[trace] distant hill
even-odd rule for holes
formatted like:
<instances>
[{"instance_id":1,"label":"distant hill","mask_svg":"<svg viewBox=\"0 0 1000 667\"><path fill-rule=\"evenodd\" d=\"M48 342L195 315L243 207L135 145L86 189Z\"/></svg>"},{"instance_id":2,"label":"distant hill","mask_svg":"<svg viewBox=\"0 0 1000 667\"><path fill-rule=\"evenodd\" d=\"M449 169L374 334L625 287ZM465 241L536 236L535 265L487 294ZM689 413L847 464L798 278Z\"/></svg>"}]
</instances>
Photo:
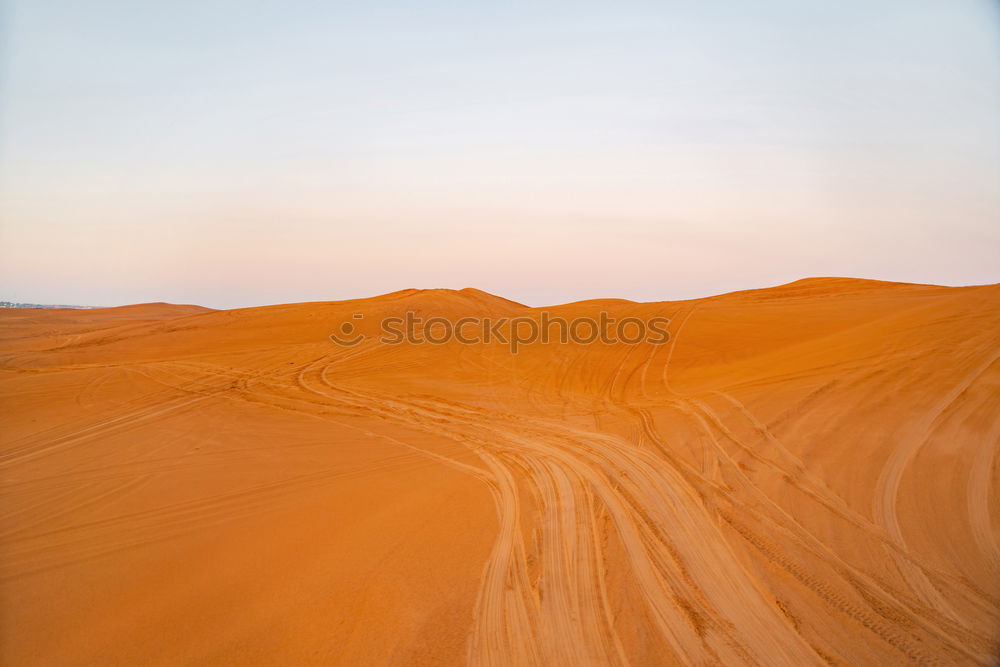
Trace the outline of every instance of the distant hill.
<instances>
[{"instance_id":1,"label":"distant hill","mask_svg":"<svg viewBox=\"0 0 1000 667\"><path fill-rule=\"evenodd\" d=\"M5 301L0 301L0 308L21 308L44 309L87 309L100 308L97 306L63 305L40 304Z\"/></svg>"}]
</instances>

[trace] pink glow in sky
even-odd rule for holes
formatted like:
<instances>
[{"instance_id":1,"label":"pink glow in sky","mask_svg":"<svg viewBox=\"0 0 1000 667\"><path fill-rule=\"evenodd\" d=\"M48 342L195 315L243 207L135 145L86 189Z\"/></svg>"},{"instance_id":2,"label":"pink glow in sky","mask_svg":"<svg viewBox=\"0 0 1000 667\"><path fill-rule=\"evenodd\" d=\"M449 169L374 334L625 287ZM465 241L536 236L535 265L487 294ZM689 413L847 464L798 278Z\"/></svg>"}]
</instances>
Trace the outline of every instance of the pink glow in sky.
<instances>
[{"instance_id":1,"label":"pink glow in sky","mask_svg":"<svg viewBox=\"0 0 1000 667\"><path fill-rule=\"evenodd\" d=\"M410 287L476 287L534 305L598 297L662 300L780 283L808 276L839 275L952 285L1000 281L1000 20L991 2L927 1L726 3L732 7L667 2L343 3L198 1L153 4L104 1L12 0L0 22L0 300L101 305L167 300L223 307L358 297Z\"/></svg>"}]
</instances>

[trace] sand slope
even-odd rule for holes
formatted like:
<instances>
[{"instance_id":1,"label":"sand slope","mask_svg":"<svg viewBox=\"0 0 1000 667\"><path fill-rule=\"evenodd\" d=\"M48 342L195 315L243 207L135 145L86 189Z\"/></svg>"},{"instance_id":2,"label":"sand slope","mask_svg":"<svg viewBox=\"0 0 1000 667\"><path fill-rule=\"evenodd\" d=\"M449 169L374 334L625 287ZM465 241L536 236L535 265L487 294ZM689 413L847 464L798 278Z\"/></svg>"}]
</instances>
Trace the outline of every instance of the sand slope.
<instances>
[{"instance_id":1,"label":"sand slope","mask_svg":"<svg viewBox=\"0 0 1000 667\"><path fill-rule=\"evenodd\" d=\"M512 356L504 344L382 345L374 337L379 319L413 311L425 317L540 316L540 311L474 290L408 290L370 299L221 311L157 304L92 311L0 311L0 657L3 664L542 664L997 664L1000 638L1000 286L949 288L830 278L685 302L590 301L544 309L560 316L670 317L669 345L535 344ZM326 337L349 320L370 338L352 349L335 345Z\"/></svg>"}]
</instances>

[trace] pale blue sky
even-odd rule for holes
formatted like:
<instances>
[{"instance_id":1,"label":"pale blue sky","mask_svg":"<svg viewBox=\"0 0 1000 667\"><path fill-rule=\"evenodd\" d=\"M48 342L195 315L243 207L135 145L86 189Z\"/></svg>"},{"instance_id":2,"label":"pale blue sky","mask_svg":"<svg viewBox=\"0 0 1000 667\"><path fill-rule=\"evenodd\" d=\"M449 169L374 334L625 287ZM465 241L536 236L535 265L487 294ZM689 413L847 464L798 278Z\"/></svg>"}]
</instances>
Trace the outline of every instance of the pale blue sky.
<instances>
[{"instance_id":1,"label":"pale blue sky","mask_svg":"<svg viewBox=\"0 0 1000 667\"><path fill-rule=\"evenodd\" d=\"M952 284L1000 281L1000 25L997 2L956 0L700 2L516 2L495 3L218 1L7 0L0 18L0 299L108 305L155 300L195 302L218 307L362 296L409 287L477 287L535 305L610 295L643 300L690 297L824 274Z\"/></svg>"}]
</instances>

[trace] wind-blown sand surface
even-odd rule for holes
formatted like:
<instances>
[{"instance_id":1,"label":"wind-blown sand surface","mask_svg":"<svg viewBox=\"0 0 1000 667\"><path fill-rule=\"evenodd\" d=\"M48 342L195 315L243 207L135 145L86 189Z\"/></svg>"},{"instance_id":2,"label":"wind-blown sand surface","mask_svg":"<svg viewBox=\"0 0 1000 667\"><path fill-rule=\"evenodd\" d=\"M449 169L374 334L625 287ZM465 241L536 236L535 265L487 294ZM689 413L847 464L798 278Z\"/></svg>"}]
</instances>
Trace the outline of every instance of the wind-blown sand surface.
<instances>
[{"instance_id":1,"label":"wind-blown sand surface","mask_svg":"<svg viewBox=\"0 0 1000 667\"><path fill-rule=\"evenodd\" d=\"M474 290L405 291L371 299L219 311L161 304L83 311L0 310L0 578L0 659L8 665L139 664L451 664L500 665L996 663L1000 641L1000 286L948 288L841 279L811 279L775 288L674 303L586 302L545 309L560 316L671 317L669 345L529 345L513 356L503 344L384 345L371 338L354 349L336 346L327 335L363 312L362 330L375 334L379 318L413 311L423 316L539 315L532 309Z\"/></svg>"}]
</instances>

